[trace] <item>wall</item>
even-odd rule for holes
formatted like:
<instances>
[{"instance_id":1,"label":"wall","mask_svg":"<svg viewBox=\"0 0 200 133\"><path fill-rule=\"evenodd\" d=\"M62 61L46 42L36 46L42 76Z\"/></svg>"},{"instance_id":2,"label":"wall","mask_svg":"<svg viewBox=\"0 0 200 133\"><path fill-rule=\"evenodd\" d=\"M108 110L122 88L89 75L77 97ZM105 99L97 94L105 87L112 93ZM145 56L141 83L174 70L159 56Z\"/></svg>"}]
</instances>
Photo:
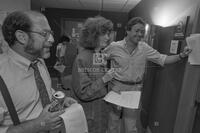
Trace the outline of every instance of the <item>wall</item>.
<instances>
[{"instance_id":1,"label":"wall","mask_svg":"<svg viewBox=\"0 0 200 133\"><path fill-rule=\"evenodd\" d=\"M62 9L46 8L44 12L45 16L46 15L50 25L55 34L54 36L56 41L57 41L61 34L61 26L62 20L63 18L72 19L86 19L86 18L95 16L99 14L99 12L97 11L79 10ZM124 25L125 25L128 19L128 13L110 12L102 12L101 15L106 18L111 20L114 24L114 30L117 31L117 35L116 39L118 40L123 39L125 33L124 29ZM52 55L46 62L48 66L53 66L55 63L56 58L55 57L55 53L56 45L54 45L51 50L52 54L50 55ZM117 23L121 23L121 27L119 28L115 25L117 25ZM49 69L50 71L52 70L50 69ZM52 72L54 73L53 70Z\"/></svg>"},{"instance_id":2,"label":"wall","mask_svg":"<svg viewBox=\"0 0 200 133\"><path fill-rule=\"evenodd\" d=\"M0 0L0 10L2 10L10 12L16 10L29 10L31 5L30 2L31 4L30 0L16 0L18 1L14 0Z\"/></svg>"},{"instance_id":3,"label":"wall","mask_svg":"<svg viewBox=\"0 0 200 133\"><path fill-rule=\"evenodd\" d=\"M18 0L17 2L14 0L0 0L0 23L1 25L3 21L7 14L7 13L17 10L30 10L30 4L31 6L30 0ZM16 4L13 4L14 3Z\"/></svg>"},{"instance_id":4,"label":"wall","mask_svg":"<svg viewBox=\"0 0 200 133\"><path fill-rule=\"evenodd\" d=\"M17 0L17 3L16 0L0 0L0 24L4 23L3 22L3 21L9 12L11 12L17 10L30 10L30 0ZM3 51L7 51L7 44L5 42L1 41L2 40L3 40L2 32L1 34L0 32L0 54ZM0 31L1 32L1 28Z\"/></svg>"},{"instance_id":5,"label":"wall","mask_svg":"<svg viewBox=\"0 0 200 133\"><path fill-rule=\"evenodd\" d=\"M138 16L142 17L148 21L149 23L166 27L167 26L171 26L177 23L177 22L181 17L189 15L194 9L193 6L199 1L197 0L169 0L165 1L161 0L151 0L145 1L147 0L142 0L135 8L131 10L129 14L129 18L131 17Z\"/></svg>"},{"instance_id":6,"label":"wall","mask_svg":"<svg viewBox=\"0 0 200 133\"><path fill-rule=\"evenodd\" d=\"M36 2L36 0L30 0L31 2L31 10L40 11L41 9L41 7L40 2Z\"/></svg>"},{"instance_id":7,"label":"wall","mask_svg":"<svg viewBox=\"0 0 200 133\"><path fill-rule=\"evenodd\" d=\"M149 108L149 124L153 133L189 133L189 126L192 127L188 122L191 116L191 106L194 101L193 98L195 94L195 88L197 88L199 78L198 74L199 70L195 67L191 67L186 61L184 61L162 68L157 68L156 72L150 76L155 80L153 85L149 83L146 84L148 91L145 91L145 93L152 93L150 94L145 94L149 96L142 99L147 103L143 103ZM173 27L168 27L168 26L172 26L178 22L182 17L190 16L190 19L187 30L187 36L193 32L195 16L195 14L198 3L199 0L169 0L164 2L161 0L147 0L149 1L142 0L129 14L129 18L137 16L143 17L148 23L158 25L167 26L167 28L160 29L159 36L159 42L158 50L163 53L169 54L169 45L172 38L173 31ZM186 45L185 41L182 42L181 49ZM192 88L190 87L192 82ZM148 90L152 90L151 92Z\"/></svg>"}]
</instances>

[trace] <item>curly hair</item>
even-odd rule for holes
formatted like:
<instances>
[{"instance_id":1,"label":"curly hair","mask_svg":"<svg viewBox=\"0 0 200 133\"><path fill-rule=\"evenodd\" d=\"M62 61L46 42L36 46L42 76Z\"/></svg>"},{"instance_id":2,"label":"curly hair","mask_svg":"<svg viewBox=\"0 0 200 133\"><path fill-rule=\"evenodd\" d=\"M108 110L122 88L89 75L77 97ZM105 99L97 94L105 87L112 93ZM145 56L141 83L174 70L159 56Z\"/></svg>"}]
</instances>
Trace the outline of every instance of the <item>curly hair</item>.
<instances>
[{"instance_id":1,"label":"curly hair","mask_svg":"<svg viewBox=\"0 0 200 133\"><path fill-rule=\"evenodd\" d=\"M109 20L105 18L100 16L95 16L97 17L92 17L87 19L84 24L81 31L80 36L79 45L84 48L87 49L93 50L99 46L98 39L99 36L102 35L106 34L106 32L111 32L113 29L113 23Z\"/></svg>"},{"instance_id":2,"label":"curly hair","mask_svg":"<svg viewBox=\"0 0 200 133\"><path fill-rule=\"evenodd\" d=\"M126 26L126 30L129 31L131 30L132 26L138 24L138 23L144 25L147 23L144 21L145 20L140 17L135 17L131 19L130 19L127 24Z\"/></svg>"},{"instance_id":3,"label":"curly hair","mask_svg":"<svg viewBox=\"0 0 200 133\"><path fill-rule=\"evenodd\" d=\"M15 33L17 30L21 30L27 32L31 30L32 24L31 20L30 19L27 14L21 11L16 11L12 13L7 16L4 21L2 27L2 31L4 38L7 42L10 45L8 46L13 46L15 42L16 41L17 41L15 34Z\"/></svg>"}]
</instances>

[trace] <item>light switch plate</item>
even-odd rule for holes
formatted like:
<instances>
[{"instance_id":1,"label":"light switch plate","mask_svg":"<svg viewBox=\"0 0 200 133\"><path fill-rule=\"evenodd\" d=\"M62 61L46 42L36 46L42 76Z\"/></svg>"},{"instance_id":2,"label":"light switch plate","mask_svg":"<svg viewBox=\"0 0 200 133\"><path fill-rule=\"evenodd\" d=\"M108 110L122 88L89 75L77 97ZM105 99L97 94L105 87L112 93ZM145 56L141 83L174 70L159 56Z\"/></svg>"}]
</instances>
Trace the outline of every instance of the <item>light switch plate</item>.
<instances>
[{"instance_id":1,"label":"light switch plate","mask_svg":"<svg viewBox=\"0 0 200 133\"><path fill-rule=\"evenodd\" d=\"M179 42L179 40L171 40L170 51L171 54L177 54Z\"/></svg>"}]
</instances>

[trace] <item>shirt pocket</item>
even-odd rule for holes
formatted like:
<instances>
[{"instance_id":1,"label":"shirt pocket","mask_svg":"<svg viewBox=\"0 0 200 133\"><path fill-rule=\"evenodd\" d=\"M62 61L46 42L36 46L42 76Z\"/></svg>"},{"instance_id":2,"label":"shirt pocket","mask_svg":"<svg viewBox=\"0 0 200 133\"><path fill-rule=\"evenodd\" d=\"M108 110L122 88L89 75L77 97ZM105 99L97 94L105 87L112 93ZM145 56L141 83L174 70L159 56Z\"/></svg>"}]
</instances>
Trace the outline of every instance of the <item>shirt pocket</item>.
<instances>
[{"instance_id":1,"label":"shirt pocket","mask_svg":"<svg viewBox=\"0 0 200 133\"><path fill-rule=\"evenodd\" d=\"M112 62L112 67L117 68L121 68L122 69L127 67L129 63L129 59L127 57L123 56L116 56Z\"/></svg>"}]
</instances>

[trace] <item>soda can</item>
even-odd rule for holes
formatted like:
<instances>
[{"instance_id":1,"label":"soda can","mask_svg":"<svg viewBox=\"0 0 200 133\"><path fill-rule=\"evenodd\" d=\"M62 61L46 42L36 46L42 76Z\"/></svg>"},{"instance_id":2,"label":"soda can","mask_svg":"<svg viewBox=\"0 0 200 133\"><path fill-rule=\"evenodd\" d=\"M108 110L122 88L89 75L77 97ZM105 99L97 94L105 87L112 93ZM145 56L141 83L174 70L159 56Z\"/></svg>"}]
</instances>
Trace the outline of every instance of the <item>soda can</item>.
<instances>
[{"instance_id":1,"label":"soda can","mask_svg":"<svg viewBox=\"0 0 200 133\"><path fill-rule=\"evenodd\" d=\"M57 91L53 94L52 98L51 103L49 110L51 112L55 112L63 109L64 105L65 93L64 93L61 91Z\"/></svg>"}]
</instances>

